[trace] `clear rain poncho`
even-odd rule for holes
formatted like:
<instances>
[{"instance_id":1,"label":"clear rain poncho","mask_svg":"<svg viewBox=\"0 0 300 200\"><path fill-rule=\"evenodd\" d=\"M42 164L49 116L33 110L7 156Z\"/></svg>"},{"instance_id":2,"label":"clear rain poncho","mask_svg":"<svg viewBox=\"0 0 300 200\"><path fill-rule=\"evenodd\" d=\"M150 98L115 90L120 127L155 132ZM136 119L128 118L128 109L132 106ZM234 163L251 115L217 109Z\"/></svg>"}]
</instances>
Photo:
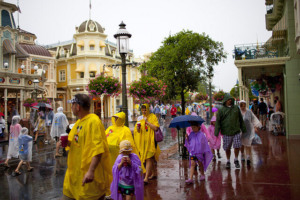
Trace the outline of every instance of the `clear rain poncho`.
<instances>
[{"instance_id":1,"label":"clear rain poncho","mask_svg":"<svg viewBox=\"0 0 300 200\"><path fill-rule=\"evenodd\" d=\"M10 127L9 143L7 157L9 159L14 158L18 158L19 154L18 136L19 136L22 127L19 123L20 121L20 117L21 116L17 115L12 118L12 123Z\"/></svg>"},{"instance_id":2,"label":"clear rain poncho","mask_svg":"<svg viewBox=\"0 0 300 200\"><path fill-rule=\"evenodd\" d=\"M253 113L253 112L248 109L247 109L245 113L241 112L243 117L243 118L246 128L247 131L244 133L242 133L241 138L242 144L245 146L251 146L253 140L255 136L255 127L259 127L260 128L262 126L260 122L257 118Z\"/></svg>"},{"instance_id":3,"label":"clear rain poncho","mask_svg":"<svg viewBox=\"0 0 300 200\"><path fill-rule=\"evenodd\" d=\"M52 125L51 132L50 134L52 138L56 137L60 137L61 134L66 133L66 129L69 124L69 123L64 113L63 114L63 109L64 108L60 107L57 109L57 113L54 116Z\"/></svg>"},{"instance_id":4,"label":"clear rain poncho","mask_svg":"<svg viewBox=\"0 0 300 200\"><path fill-rule=\"evenodd\" d=\"M31 162L32 160L32 148L33 144L32 141L32 137L28 135L28 130L25 126L23 129L22 127L20 134L18 138L19 144L19 152L20 158L21 160Z\"/></svg>"}]
</instances>

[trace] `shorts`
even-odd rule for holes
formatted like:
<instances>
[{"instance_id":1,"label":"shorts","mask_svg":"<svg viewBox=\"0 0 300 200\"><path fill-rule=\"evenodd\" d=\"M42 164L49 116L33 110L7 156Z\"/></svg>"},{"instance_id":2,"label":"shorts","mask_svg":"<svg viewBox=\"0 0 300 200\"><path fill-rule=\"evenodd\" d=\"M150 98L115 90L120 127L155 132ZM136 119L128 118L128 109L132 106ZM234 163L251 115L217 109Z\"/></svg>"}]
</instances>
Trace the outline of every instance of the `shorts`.
<instances>
[{"instance_id":1,"label":"shorts","mask_svg":"<svg viewBox=\"0 0 300 200\"><path fill-rule=\"evenodd\" d=\"M121 193L123 195L127 195L134 196L134 186L127 186L120 184L118 184L118 193Z\"/></svg>"},{"instance_id":2,"label":"shorts","mask_svg":"<svg viewBox=\"0 0 300 200\"><path fill-rule=\"evenodd\" d=\"M260 121L266 121L266 119L267 115L265 114L260 114L259 117Z\"/></svg>"},{"instance_id":3,"label":"shorts","mask_svg":"<svg viewBox=\"0 0 300 200\"><path fill-rule=\"evenodd\" d=\"M233 144L233 148L240 148L242 146L241 141L241 137L239 133L237 134L232 136L224 135L223 136L223 148L225 151L231 149L231 148Z\"/></svg>"},{"instance_id":4,"label":"shorts","mask_svg":"<svg viewBox=\"0 0 300 200\"><path fill-rule=\"evenodd\" d=\"M162 118L165 119L166 117L166 115L162 115Z\"/></svg>"}]
</instances>

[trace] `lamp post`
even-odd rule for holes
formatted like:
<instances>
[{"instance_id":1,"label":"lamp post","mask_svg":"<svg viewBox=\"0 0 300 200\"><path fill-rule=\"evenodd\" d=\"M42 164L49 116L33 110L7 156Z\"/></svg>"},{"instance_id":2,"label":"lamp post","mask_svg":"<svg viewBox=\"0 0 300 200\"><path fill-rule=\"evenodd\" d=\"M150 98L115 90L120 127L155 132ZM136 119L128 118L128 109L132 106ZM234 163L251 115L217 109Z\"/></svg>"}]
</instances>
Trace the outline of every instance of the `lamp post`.
<instances>
[{"instance_id":1,"label":"lamp post","mask_svg":"<svg viewBox=\"0 0 300 200\"><path fill-rule=\"evenodd\" d=\"M129 38L131 38L131 34L126 30L126 24L123 23L123 20L119 26L121 26L120 27L116 34L114 36L117 40L117 46L119 53L121 57L122 63L122 110L125 114L126 115L125 120L125 125L128 126L128 115L127 96L126 76L126 56L129 50Z\"/></svg>"},{"instance_id":2,"label":"lamp post","mask_svg":"<svg viewBox=\"0 0 300 200\"><path fill-rule=\"evenodd\" d=\"M209 84L209 98L210 110L209 114L210 112L209 118L209 122L212 117L212 90L211 86L212 78L210 77L208 78Z\"/></svg>"},{"instance_id":3,"label":"lamp post","mask_svg":"<svg viewBox=\"0 0 300 200\"><path fill-rule=\"evenodd\" d=\"M24 65L23 65L20 66L22 72L23 74L25 67Z\"/></svg>"},{"instance_id":4,"label":"lamp post","mask_svg":"<svg viewBox=\"0 0 300 200\"><path fill-rule=\"evenodd\" d=\"M35 79L33 80L35 92L35 100L37 100L38 92L37 91L36 84L40 83L39 82L39 80L37 79Z\"/></svg>"}]
</instances>

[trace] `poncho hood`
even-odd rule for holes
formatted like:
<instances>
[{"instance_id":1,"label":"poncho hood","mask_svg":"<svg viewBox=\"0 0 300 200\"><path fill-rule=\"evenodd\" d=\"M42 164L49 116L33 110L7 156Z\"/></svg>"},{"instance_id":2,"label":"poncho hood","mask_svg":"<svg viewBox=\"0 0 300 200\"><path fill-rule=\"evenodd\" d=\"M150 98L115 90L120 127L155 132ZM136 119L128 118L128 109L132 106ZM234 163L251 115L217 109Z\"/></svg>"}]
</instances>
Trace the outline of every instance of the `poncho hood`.
<instances>
[{"instance_id":1,"label":"poncho hood","mask_svg":"<svg viewBox=\"0 0 300 200\"><path fill-rule=\"evenodd\" d=\"M224 96L223 103L224 107L226 105L226 101L230 99L232 100L232 104L233 106L235 101L234 98L228 93L227 92Z\"/></svg>"},{"instance_id":2,"label":"poncho hood","mask_svg":"<svg viewBox=\"0 0 300 200\"><path fill-rule=\"evenodd\" d=\"M125 122L125 118L126 116L124 112L118 112L120 113L115 113L117 114L113 115L112 120L112 125L115 126L119 126L117 127L124 126ZM117 121L115 117L119 117L117 119Z\"/></svg>"}]
</instances>

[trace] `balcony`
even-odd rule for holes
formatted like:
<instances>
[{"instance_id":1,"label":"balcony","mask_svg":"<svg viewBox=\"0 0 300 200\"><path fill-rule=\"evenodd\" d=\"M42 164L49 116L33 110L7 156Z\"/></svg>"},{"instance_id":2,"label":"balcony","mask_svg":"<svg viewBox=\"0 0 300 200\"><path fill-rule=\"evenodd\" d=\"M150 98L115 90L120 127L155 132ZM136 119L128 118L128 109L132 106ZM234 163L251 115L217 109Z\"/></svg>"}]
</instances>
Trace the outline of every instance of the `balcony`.
<instances>
[{"instance_id":1,"label":"balcony","mask_svg":"<svg viewBox=\"0 0 300 200\"><path fill-rule=\"evenodd\" d=\"M83 85L81 84L87 85L89 82L90 78L81 78L77 79L71 79L68 85Z\"/></svg>"},{"instance_id":2,"label":"balcony","mask_svg":"<svg viewBox=\"0 0 300 200\"><path fill-rule=\"evenodd\" d=\"M253 59L270 58L287 57L288 55L288 50L283 50L285 49L278 45L274 45L274 43L270 42L267 42L263 43L255 43L251 44L235 45L234 48L234 54L233 56L235 60L248 60Z\"/></svg>"}]
</instances>

